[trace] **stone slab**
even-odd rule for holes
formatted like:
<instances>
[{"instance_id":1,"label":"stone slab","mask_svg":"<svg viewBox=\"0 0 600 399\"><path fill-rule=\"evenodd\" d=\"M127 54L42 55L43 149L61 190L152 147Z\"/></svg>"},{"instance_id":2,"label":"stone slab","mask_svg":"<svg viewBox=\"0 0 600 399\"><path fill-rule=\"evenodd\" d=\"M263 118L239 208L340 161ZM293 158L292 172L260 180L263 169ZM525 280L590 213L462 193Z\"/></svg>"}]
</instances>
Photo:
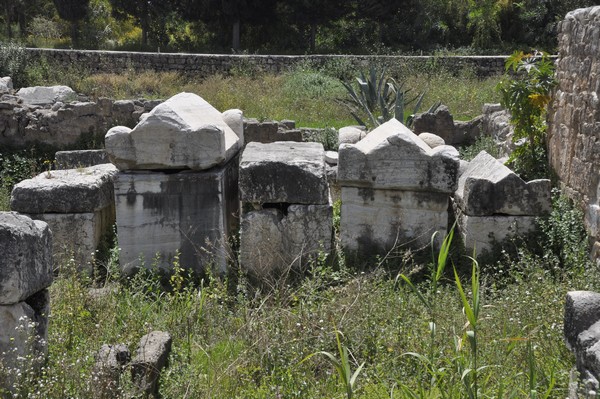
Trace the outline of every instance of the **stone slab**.
<instances>
[{"instance_id":1,"label":"stone slab","mask_svg":"<svg viewBox=\"0 0 600 399\"><path fill-rule=\"evenodd\" d=\"M171 270L174 257L179 250L181 266L202 273L206 265L212 263L219 273L225 273L228 256L227 239L235 234L238 225L239 209L237 182L237 158L225 165L205 171L186 171L174 173L139 171L121 172L116 176L115 191L116 215L121 268L129 274L142 265L139 257L143 258L143 266L151 269L156 254L160 253L160 260L155 263L157 267L167 272Z\"/></svg>"},{"instance_id":2,"label":"stone slab","mask_svg":"<svg viewBox=\"0 0 600 399\"><path fill-rule=\"evenodd\" d=\"M226 120L233 124L235 129L239 131L239 121L234 112L227 113L225 120L221 113L200 97L192 93L179 93L162 103L140 118L140 122L132 129L120 125L109 130L105 137L105 145L111 161L120 170L148 170L181 169L204 170L226 162L235 156L241 147L243 141L227 123Z\"/></svg>"},{"instance_id":3,"label":"stone slab","mask_svg":"<svg viewBox=\"0 0 600 399\"><path fill-rule=\"evenodd\" d=\"M0 262L0 305L6 305L13 304L24 300L34 294L49 287L53 281L52 247L52 235L48 226L45 222L33 220L25 215L21 215L15 212L0 212Z\"/></svg>"},{"instance_id":4,"label":"stone slab","mask_svg":"<svg viewBox=\"0 0 600 399\"><path fill-rule=\"evenodd\" d=\"M477 255L492 251L497 245L501 245L506 240L515 238L526 235L535 231L537 217L533 216L510 216L506 215L494 216L472 216L464 214L458 206L454 206L457 225L468 253Z\"/></svg>"},{"instance_id":5,"label":"stone slab","mask_svg":"<svg viewBox=\"0 0 600 399\"><path fill-rule=\"evenodd\" d=\"M42 173L35 177L18 183L13 189L11 195L11 209L18 212L30 214L53 213L85 213L100 210L113 203L114 199L113 182L117 170L112 164L104 164L86 168L62 170L55 170Z\"/></svg>"},{"instance_id":6,"label":"stone slab","mask_svg":"<svg viewBox=\"0 0 600 399\"><path fill-rule=\"evenodd\" d=\"M391 189L411 191L434 191L450 193L456 189L459 163L458 152L451 146L440 146L432 149L422 140L395 118L377 127L363 139L354 145L344 144L340 145L339 158L338 180L342 186L367 187L378 189Z\"/></svg>"},{"instance_id":7,"label":"stone slab","mask_svg":"<svg viewBox=\"0 0 600 399\"><path fill-rule=\"evenodd\" d=\"M320 254L329 254L332 249L332 222L333 212L331 204L319 205L306 205L294 204L288 206L268 208L246 212L242 215L240 235L240 259L241 267L253 277L261 281L276 276L280 276L289 271L300 272Z\"/></svg>"},{"instance_id":8,"label":"stone slab","mask_svg":"<svg viewBox=\"0 0 600 399\"><path fill-rule=\"evenodd\" d=\"M22 99L24 103L32 105L42 105L53 104L59 101L64 102L70 99L74 100L77 98L77 94L68 86L37 86L22 88L17 91L16 95Z\"/></svg>"},{"instance_id":9,"label":"stone slab","mask_svg":"<svg viewBox=\"0 0 600 399\"><path fill-rule=\"evenodd\" d=\"M546 179L533 180L529 182L525 182L505 165L484 151L481 151L468 165L460 176L457 190L454 197L457 204L465 214L472 216L501 215L525 216L540 215L551 211L551 185L550 180Z\"/></svg>"},{"instance_id":10,"label":"stone slab","mask_svg":"<svg viewBox=\"0 0 600 399\"><path fill-rule=\"evenodd\" d=\"M324 161L325 153L322 144L317 143L276 142L267 144L252 142L246 146L241 157L239 178L240 198L243 202L256 203L329 204L328 187Z\"/></svg>"},{"instance_id":11,"label":"stone slab","mask_svg":"<svg viewBox=\"0 0 600 399\"><path fill-rule=\"evenodd\" d=\"M159 396L159 378L163 368L167 366L172 344L172 338L169 333L160 331L154 331L141 337L139 347L131 363L131 367L132 379L141 396L154 398Z\"/></svg>"},{"instance_id":12,"label":"stone slab","mask_svg":"<svg viewBox=\"0 0 600 399\"><path fill-rule=\"evenodd\" d=\"M340 229L340 236L341 244L347 254L354 256L365 257L377 255L384 255L394 248L417 248L427 247L431 242L432 235L437 231L439 237L443 237L446 233L448 226L448 209L449 199L448 195L443 193L411 191L383 190L369 188L349 187L342 187L341 197L342 201Z\"/></svg>"},{"instance_id":13,"label":"stone slab","mask_svg":"<svg viewBox=\"0 0 600 399\"><path fill-rule=\"evenodd\" d=\"M268 121L260 122L255 119L246 119L244 122L244 136L247 143L250 142L271 143L281 141L287 141L302 142L302 132L293 128L288 128L289 125L280 124L274 121Z\"/></svg>"}]
</instances>

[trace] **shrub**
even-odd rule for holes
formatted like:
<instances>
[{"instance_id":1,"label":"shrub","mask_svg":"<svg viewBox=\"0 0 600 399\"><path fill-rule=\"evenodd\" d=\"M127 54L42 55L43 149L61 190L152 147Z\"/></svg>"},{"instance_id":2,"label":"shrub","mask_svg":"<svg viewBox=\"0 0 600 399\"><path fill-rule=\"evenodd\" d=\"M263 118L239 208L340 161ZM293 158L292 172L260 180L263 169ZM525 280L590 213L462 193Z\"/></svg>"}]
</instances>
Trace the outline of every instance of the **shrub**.
<instances>
[{"instance_id":1,"label":"shrub","mask_svg":"<svg viewBox=\"0 0 600 399\"><path fill-rule=\"evenodd\" d=\"M28 61L28 57L24 47L15 42L12 41L8 42L0 42L0 77L9 76L12 78L14 87L20 87L25 81L25 72Z\"/></svg>"}]
</instances>

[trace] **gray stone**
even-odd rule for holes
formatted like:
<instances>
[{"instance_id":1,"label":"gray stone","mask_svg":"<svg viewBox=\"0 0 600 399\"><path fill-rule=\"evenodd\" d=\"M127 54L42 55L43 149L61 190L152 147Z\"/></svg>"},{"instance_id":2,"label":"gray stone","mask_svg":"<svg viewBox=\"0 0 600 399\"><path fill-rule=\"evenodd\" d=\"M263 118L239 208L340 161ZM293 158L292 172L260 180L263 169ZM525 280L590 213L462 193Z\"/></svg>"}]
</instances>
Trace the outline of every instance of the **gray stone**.
<instances>
[{"instance_id":1,"label":"gray stone","mask_svg":"<svg viewBox=\"0 0 600 399\"><path fill-rule=\"evenodd\" d=\"M396 119L392 119L376 128L363 139L355 145L341 144L339 151L339 159L338 180L342 186L367 187L377 189L395 189L413 191L433 191L451 193L456 189L459 163L458 152L451 146L442 146L432 149L417 136Z\"/></svg>"},{"instance_id":2,"label":"gray stone","mask_svg":"<svg viewBox=\"0 0 600 399\"><path fill-rule=\"evenodd\" d=\"M424 141L430 148L435 148L446 144L443 138L434 134L425 132L419 134L418 137Z\"/></svg>"},{"instance_id":3,"label":"gray stone","mask_svg":"<svg viewBox=\"0 0 600 399\"><path fill-rule=\"evenodd\" d=\"M9 94L11 93L13 89L13 85L11 77L4 77L0 78L0 94Z\"/></svg>"},{"instance_id":4,"label":"gray stone","mask_svg":"<svg viewBox=\"0 0 600 399\"><path fill-rule=\"evenodd\" d=\"M92 373L92 383L94 391L94 397L104 399L111 399L119 396L120 380L124 367L128 364L131 359L131 355L128 347L123 344L112 345L104 344L95 355L95 362Z\"/></svg>"},{"instance_id":5,"label":"gray stone","mask_svg":"<svg viewBox=\"0 0 600 399\"><path fill-rule=\"evenodd\" d=\"M260 122L255 119L246 119L244 122L244 137L246 143L252 142L267 143L271 143L281 141L285 141L302 142L302 132L299 130L286 128L290 125L282 125L274 121L268 121Z\"/></svg>"},{"instance_id":6,"label":"gray stone","mask_svg":"<svg viewBox=\"0 0 600 399\"><path fill-rule=\"evenodd\" d=\"M62 169L72 169L93 166L101 164L106 164L111 163L105 150L101 149L97 150L84 150L62 151L56 152L55 156L57 168Z\"/></svg>"},{"instance_id":7,"label":"gray stone","mask_svg":"<svg viewBox=\"0 0 600 399\"><path fill-rule=\"evenodd\" d=\"M366 130L364 126L346 126L348 127L343 127L339 129L338 136L338 146L342 144L355 144L364 138L367 134Z\"/></svg>"},{"instance_id":8,"label":"gray stone","mask_svg":"<svg viewBox=\"0 0 600 399\"><path fill-rule=\"evenodd\" d=\"M224 121L233 131L237 135L239 139L239 147L242 147L244 144L244 123L243 112L238 109L231 109L223 112L222 116Z\"/></svg>"},{"instance_id":9,"label":"gray stone","mask_svg":"<svg viewBox=\"0 0 600 399\"><path fill-rule=\"evenodd\" d=\"M446 193L432 192L388 190L342 186L342 203L340 229L340 240L345 252L351 256L367 257L374 255L384 256L390 251L396 249L416 248L428 246L434 233L438 231L438 237L442 237L446 234L448 223L448 211L449 197Z\"/></svg>"},{"instance_id":10,"label":"gray stone","mask_svg":"<svg viewBox=\"0 0 600 399\"><path fill-rule=\"evenodd\" d=\"M551 210L551 185L549 180L543 179L525 182L507 167L483 150L471 161L465 171L461 174L455 196L455 201L464 213L471 216L509 215L513 216L524 215L540 215Z\"/></svg>"},{"instance_id":11,"label":"gray stone","mask_svg":"<svg viewBox=\"0 0 600 399\"><path fill-rule=\"evenodd\" d=\"M508 244L513 247L515 244L506 241L534 232L536 228L536 216L511 216L503 215L471 216L463 212L460 208L455 206L455 214L457 226L468 254L474 254L478 256L485 253L489 253L498 247Z\"/></svg>"},{"instance_id":12,"label":"gray stone","mask_svg":"<svg viewBox=\"0 0 600 399\"><path fill-rule=\"evenodd\" d=\"M305 143L279 142L264 144L251 141L246 147L241 157L239 178L240 198L243 202L256 203L328 204L328 188L325 167L323 146L319 143Z\"/></svg>"},{"instance_id":13,"label":"gray stone","mask_svg":"<svg viewBox=\"0 0 600 399\"><path fill-rule=\"evenodd\" d=\"M22 99L24 103L34 105L44 105L53 104L58 101L65 102L76 99L77 95L69 86L35 86L31 87L22 88L15 94Z\"/></svg>"},{"instance_id":14,"label":"gray stone","mask_svg":"<svg viewBox=\"0 0 600 399\"><path fill-rule=\"evenodd\" d=\"M47 290L42 290L23 301L9 305L0 305L0 354L5 378L0 379L0 390L5 389L10 393L13 389L13 382L19 378L21 370L26 369L39 370L44 365L47 353L47 332L49 309L49 295Z\"/></svg>"},{"instance_id":15,"label":"gray stone","mask_svg":"<svg viewBox=\"0 0 600 399\"><path fill-rule=\"evenodd\" d=\"M478 116L468 121L454 121L454 136L453 143L449 144L459 145L465 145L473 143L480 137L482 132L483 116Z\"/></svg>"},{"instance_id":16,"label":"gray stone","mask_svg":"<svg viewBox=\"0 0 600 399\"><path fill-rule=\"evenodd\" d=\"M113 181L117 171L113 165L105 164L86 168L62 170L56 170L44 172L33 178L25 180L15 185L11 194L11 209L18 212L31 214L54 213L70 213L91 212L99 210L111 205L114 201Z\"/></svg>"},{"instance_id":17,"label":"gray stone","mask_svg":"<svg viewBox=\"0 0 600 399\"><path fill-rule=\"evenodd\" d=\"M331 204L321 205L295 205L269 208L247 212L242 215L240 235L240 262L242 267L253 277L261 282L265 282L274 277L285 275L290 272L300 273L321 254L330 254L332 247L332 208Z\"/></svg>"},{"instance_id":18,"label":"gray stone","mask_svg":"<svg viewBox=\"0 0 600 399\"><path fill-rule=\"evenodd\" d=\"M425 132L432 133L440 137L448 144L457 144L461 141L455 137L454 120L446 105L440 105L435 111L430 113L428 112L416 115L413 121L413 131L417 134Z\"/></svg>"},{"instance_id":19,"label":"gray stone","mask_svg":"<svg viewBox=\"0 0 600 399\"><path fill-rule=\"evenodd\" d=\"M172 337L168 332L154 331L141 337L139 347L131 363L131 367L132 379L139 392L146 396L159 397L159 378L163 368L167 366L168 362L168 358L171 351Z\"/></svg>"},{"instance_id":20,"label":"gray stone","mask_svg":"<svg viewBox=\"0 0 600 399\"><path fill-rule=\"evenodd\" d=\"M199 273L204 272L207 265L213 265L218 273L225 273L228 257L228 239L234 235L237 229L239 210L237 175L237 162L233 160L227 164L205 171L186 171L175 173L155 173L140 171L122 172L118 174L115 183L116 213L121 268L128 274L143 266L149 268L153 267L153 263L162 270L168 272L172 270L174 258L178 251L181 266ZM158 260L153 260L158 252L160 256Z\"/></svg>"},{"instance_id":21,"label":"gray stone","mask_svg":"<svg viewBox=\"0 0 600 399\"><path fill-rule=\"evenodd\" d=\"M578 342L580 334L587 330L594 325L600 320L600 293L588 291L569 291L566 296L564 316L564 335L567 346L572 350L578 349Z\"/></svg>"},{"instance_id":22,"label":"gray stone","mask_svg":"<svg viewBox=\"0 0 600 399\"><path fill-rule=\"evenodd\" d=\"M333 165L337 165L338 163L339 157L338 152L332 151L326 151L325 154L325 160L327 164Z\"/></svg>"},{"instance_id":23,"label":"gray stone","mask_svg":"<svg viewBox=\"0 0 600 399\"><path fill-rule=\"evenodd\" d=\"M203 170L226 162L238 153L240 146L240 139L223 118L222 114L200 97L191 93L180 93L157 106L131 130L121 127L112 128L105 136L105 146L111 160L120 170L144 170L183 169Z\"/></svg>"},{"instance_id":24,"label":"gray stone","mask_svg":"<svg viewBox=\"0 0 600 399\"><path fill-rule=\"evenodd\" d=\"M45 222L33 220L29 217L12 212L0 212L0 264L0 305L6 305L15 304L50 286L53 278L52 257L52 239L50 230Z\"/></svg>"}]
</instances>

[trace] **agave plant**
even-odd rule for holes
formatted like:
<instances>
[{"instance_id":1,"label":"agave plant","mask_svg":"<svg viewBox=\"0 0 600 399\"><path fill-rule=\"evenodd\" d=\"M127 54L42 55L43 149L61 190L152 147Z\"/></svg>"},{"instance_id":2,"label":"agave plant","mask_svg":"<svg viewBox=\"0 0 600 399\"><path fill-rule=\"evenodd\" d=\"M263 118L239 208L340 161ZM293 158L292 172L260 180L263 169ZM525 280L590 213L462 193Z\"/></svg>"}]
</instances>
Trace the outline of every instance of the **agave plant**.
<instances>
[{"instance_id":1,"label":"agave plant","mask_svg":"<svg viewBox=\"0 0 600 399\"><path fill-rule=\"evenodd\" d=\"M411 89L404 89L405 83L399 83L394 79L385 75L385 68L379 74L375 67L371 67L368 76L361 72L361 76L356 78L357 86L357 90L352 84L345 82L341 82L348 92L349 98L340 101L349 108L351 114L360 125L367 126L364 119L359 114L366 114L370 126L375 127L393 118L395 118L409 126L412 122L414 115L420 107L425 93L421 93L411 97L408 94ZM411 103L415 103L413 113L405 119L404 116L405 108Z\"/></svg>"}]
</instances>

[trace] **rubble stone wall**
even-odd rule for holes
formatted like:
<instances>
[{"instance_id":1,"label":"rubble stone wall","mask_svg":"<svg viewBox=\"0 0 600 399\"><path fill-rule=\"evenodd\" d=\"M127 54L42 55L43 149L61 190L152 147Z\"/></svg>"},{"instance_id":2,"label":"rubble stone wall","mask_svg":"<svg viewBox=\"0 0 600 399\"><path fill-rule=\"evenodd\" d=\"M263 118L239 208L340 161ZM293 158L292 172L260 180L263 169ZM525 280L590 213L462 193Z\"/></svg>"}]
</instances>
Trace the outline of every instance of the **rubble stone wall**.
<instances>
[{"instance_id":1,"label":"rubble stone wall","mask_svg":"<svg viewBox=\"0 0 600 399\"><path fill-rule=\"evenodd\" d=\"M452 70L459 70L465 67L472 67L479 76L490 76L503 73L506 56L372 56L346 55L241 55L131 52L83 50L34 49L27 49L28 53L35 58L45 57L48 61L54 62L67 67L75 65L99 72L122 72L132 69L136 70L175 71L195 73L205 77L217 73L228 73L235 69L242 70L258 70L277 73L288 69L297 63L307 61L320 65L330 61L341 60L349 62L363 68L375 63L382 63L390 65L396 65L400 64L421 66L434 65L443 65Z\"/></svg>"},{"instance_id":2,"label":"rubble stone wall","mask_svg":"<svg viewBox=\"0 0 600 399\"><path fill-rule=\"evenodd\" d=\"M584 211L586 227L591 237L595 241L593 255L597 258L600 253L600 127L600 101L598 97L600 90L600 5L589 8L575 10L569 13L561 23L559 29L559 58L557 64L557 77L559 82L553 101L550 106L548 118L549 155L551 164L567 194L579 204Z\"/></svg>"}]
</instances>

